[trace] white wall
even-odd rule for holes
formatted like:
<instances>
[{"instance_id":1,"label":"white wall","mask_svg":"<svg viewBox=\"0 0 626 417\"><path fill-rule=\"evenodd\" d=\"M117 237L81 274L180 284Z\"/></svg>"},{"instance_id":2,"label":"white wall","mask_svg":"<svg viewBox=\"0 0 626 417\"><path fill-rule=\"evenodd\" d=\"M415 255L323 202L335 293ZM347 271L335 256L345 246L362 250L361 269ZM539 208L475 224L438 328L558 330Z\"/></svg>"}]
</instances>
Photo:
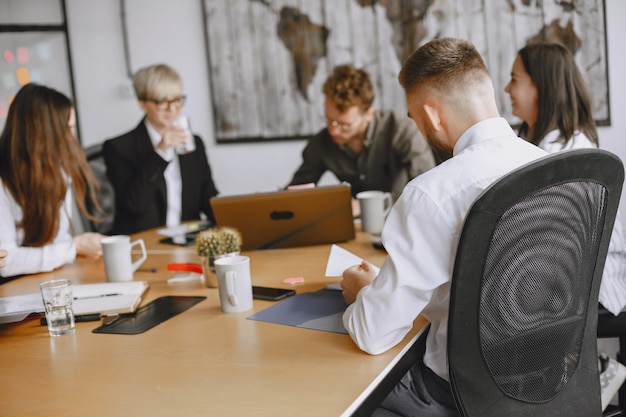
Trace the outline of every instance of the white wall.
<instances>
[{"instance_id":1,"label":"white wall","mask_svg":"<svg viewBox=\"0 0 626 417\"><path fill-rule=\"evenodd\" d=\"M244 144L216 144L213 135L212 115L201 0L126 0L126 12L130 45L131 71L155 62L165 62L176 68L183 78L188 99L184 112L190 117L193 130L204 139L217 186L222 195L274 190L287 184L300 162L300 153L305 143L303 140ZM134 97L128 93L129 81L124 60L120 3L116 1L84 0L67 0L68 23L76 89L76 98L83 145L95 144L129 130L138 123L142 115ZM626 50L621 19L626 15L626 3L622 0L606 0L607 32L612 126L599 128L601 147L616 153L626 162L626 144L622 137L626 132Z\"/></svg>"},{"instance_id":2,"label":"white wall","mask_svg":"<svg viewBox=\"0 0 626 417\"><path fill-rule=\"evenodd\" d=\"M222 195L275 190L286 185L300 162L300 152L306 142L301 141L242 144L216 144L213 135L212 113L201 0L127 0L126 12L132 72L143 66L163 62L175 67L182 75L188 100L183 111L189 116L193 131L203 137L216 184ZM77 105L82 141L85 146L97 143L130 130L140 121L142 114L134 97L128 93L130 82L124 59L120 2L91 0L67 0L67 8L70 44L73 62Z\"/></svg>"},{"instance_id":3,"label":"white wall","mask_svg":"<svg viewBox=\"0 0 626 417\"><path fill-rule=\"evenodd\" d=\"M606 0L607 33L610 93L611 127L599 127L600 147L615 153L626 163L626 77L626 45L624 41L626 30L622 21L626 13L626 2L622 0ZM621 202L620 210L622 214L622 219L626 218L626 193L623 192ZM626 228L626 224L622 225Z\"/></svg>"}]
</instances>

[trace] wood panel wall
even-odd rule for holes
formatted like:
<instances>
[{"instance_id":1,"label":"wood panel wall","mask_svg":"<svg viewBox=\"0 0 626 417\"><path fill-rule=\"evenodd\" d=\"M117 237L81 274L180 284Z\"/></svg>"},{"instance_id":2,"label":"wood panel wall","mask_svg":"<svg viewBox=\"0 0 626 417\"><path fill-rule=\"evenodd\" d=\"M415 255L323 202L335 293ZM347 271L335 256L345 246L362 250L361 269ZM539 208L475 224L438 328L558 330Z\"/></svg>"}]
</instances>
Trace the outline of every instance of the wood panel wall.
<instances>
[{"instance_id":1,"label":"wood panel wall","mask_svg":"<svg viewBox=\"0 0 626 417\"><path fill-rule=\"evenodd\" d=\"M375 108L405 111L404 94L397 81L401 63L417 46L435 37L452 36L468 39L476 45L491 71L501 112L513 123L508 95L504 91L517 50L530 39L544 36L580 40L577 57L594 94L594 111L601 125L609 123L608 84L603 0L580 0L572 3L529 0L203 0L208 56L217 142L269 140L309 137L324 126L322 85L334 66L348 62L369 72L376 90Z\"/></svg>"}]
</instances>

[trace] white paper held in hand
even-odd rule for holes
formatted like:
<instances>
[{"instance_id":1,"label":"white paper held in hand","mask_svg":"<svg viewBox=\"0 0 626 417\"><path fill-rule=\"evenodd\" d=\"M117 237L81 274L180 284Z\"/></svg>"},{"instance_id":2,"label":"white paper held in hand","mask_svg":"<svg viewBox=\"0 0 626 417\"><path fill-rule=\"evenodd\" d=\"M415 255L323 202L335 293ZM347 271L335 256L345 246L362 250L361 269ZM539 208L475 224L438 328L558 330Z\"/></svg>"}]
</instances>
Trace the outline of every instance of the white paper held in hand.
<instances>
[{"instance_id":1,"label":"white paper held in hand","mask_svg":"<svg viewBox=\"0 0 626 417\"><path fill-rule=\"evenodd\" d=\"M325 276L330 277L342 277L343 273L346 269L355 265L360 265L363 259L343 248L334 244L331 247L326 269ZM341 290L339 283L335 283L331 284L327 284L325 288L337 290ZM377 275L380 269L380 267L373 265Z\"/></svg>"}]
</instances>

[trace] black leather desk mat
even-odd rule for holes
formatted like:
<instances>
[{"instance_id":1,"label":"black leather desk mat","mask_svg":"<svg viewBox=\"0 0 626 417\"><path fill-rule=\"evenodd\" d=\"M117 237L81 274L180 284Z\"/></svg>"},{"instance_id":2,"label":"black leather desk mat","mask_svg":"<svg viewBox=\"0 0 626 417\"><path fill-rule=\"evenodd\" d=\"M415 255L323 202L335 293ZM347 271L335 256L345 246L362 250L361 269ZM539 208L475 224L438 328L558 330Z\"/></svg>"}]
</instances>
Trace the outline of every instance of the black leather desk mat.
<instances>
[{"instance_id":1,"label":"black leather desk mat","mask_svg":"<svg viewBox=\"0 0 626 417\"><path fill-rule=\"evenodd\" d=\"M121 315L116 319L108 324L104 324L91 332L96 333L119 334L137 334L142 333L175 316L207 298L204 296L164 296L154 300L146 305L141 307L133 314L125 315Z\"/></svg>"}]
</instances>

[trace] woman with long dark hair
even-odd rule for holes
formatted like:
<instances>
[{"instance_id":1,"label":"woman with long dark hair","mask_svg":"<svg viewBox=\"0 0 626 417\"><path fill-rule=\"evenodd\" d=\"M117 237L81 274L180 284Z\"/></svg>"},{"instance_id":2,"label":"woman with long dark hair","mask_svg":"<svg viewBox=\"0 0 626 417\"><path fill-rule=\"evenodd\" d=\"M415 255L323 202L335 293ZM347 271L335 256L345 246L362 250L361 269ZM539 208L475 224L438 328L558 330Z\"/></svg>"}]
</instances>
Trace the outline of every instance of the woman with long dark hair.
<instances>
[{"instance_id":1,"label":"woman with long dark hair","mask_svg":"<svg viewBox=\"0 0 626 417\"><path fill-rule=\"evenodd\" d=\"M513 114L522 120L518 135L549 152L568 149L597 147L599 143L597 131L592 112L591 99L583 77L575 61L573 54L563 45L556 43L533 43L520 49L513 65L510 81L505 88L511 99Z\"/></svg>"},{"instance_id":2,"label":"woman with long dark hair","mask_svg":"<svg viewBox=\"0 0 626 417\"><path fill-rule=\"evenodd\" d=\"M72 237L71 222L74 198L80 211L89 219L96 220L85 208L85 197L89 192L95 207L99 207L95 195L97 183L74 132L75 120L74 106L69 98L55 90L38 84L28 84L21 88L10 105L5 126L0 136L0 248L8 252L4 267L0 268L0 276L4 277L52 270L74 260L77 255L101 257L100 233L87 233Z\"/></svg>"}]
</instances>

